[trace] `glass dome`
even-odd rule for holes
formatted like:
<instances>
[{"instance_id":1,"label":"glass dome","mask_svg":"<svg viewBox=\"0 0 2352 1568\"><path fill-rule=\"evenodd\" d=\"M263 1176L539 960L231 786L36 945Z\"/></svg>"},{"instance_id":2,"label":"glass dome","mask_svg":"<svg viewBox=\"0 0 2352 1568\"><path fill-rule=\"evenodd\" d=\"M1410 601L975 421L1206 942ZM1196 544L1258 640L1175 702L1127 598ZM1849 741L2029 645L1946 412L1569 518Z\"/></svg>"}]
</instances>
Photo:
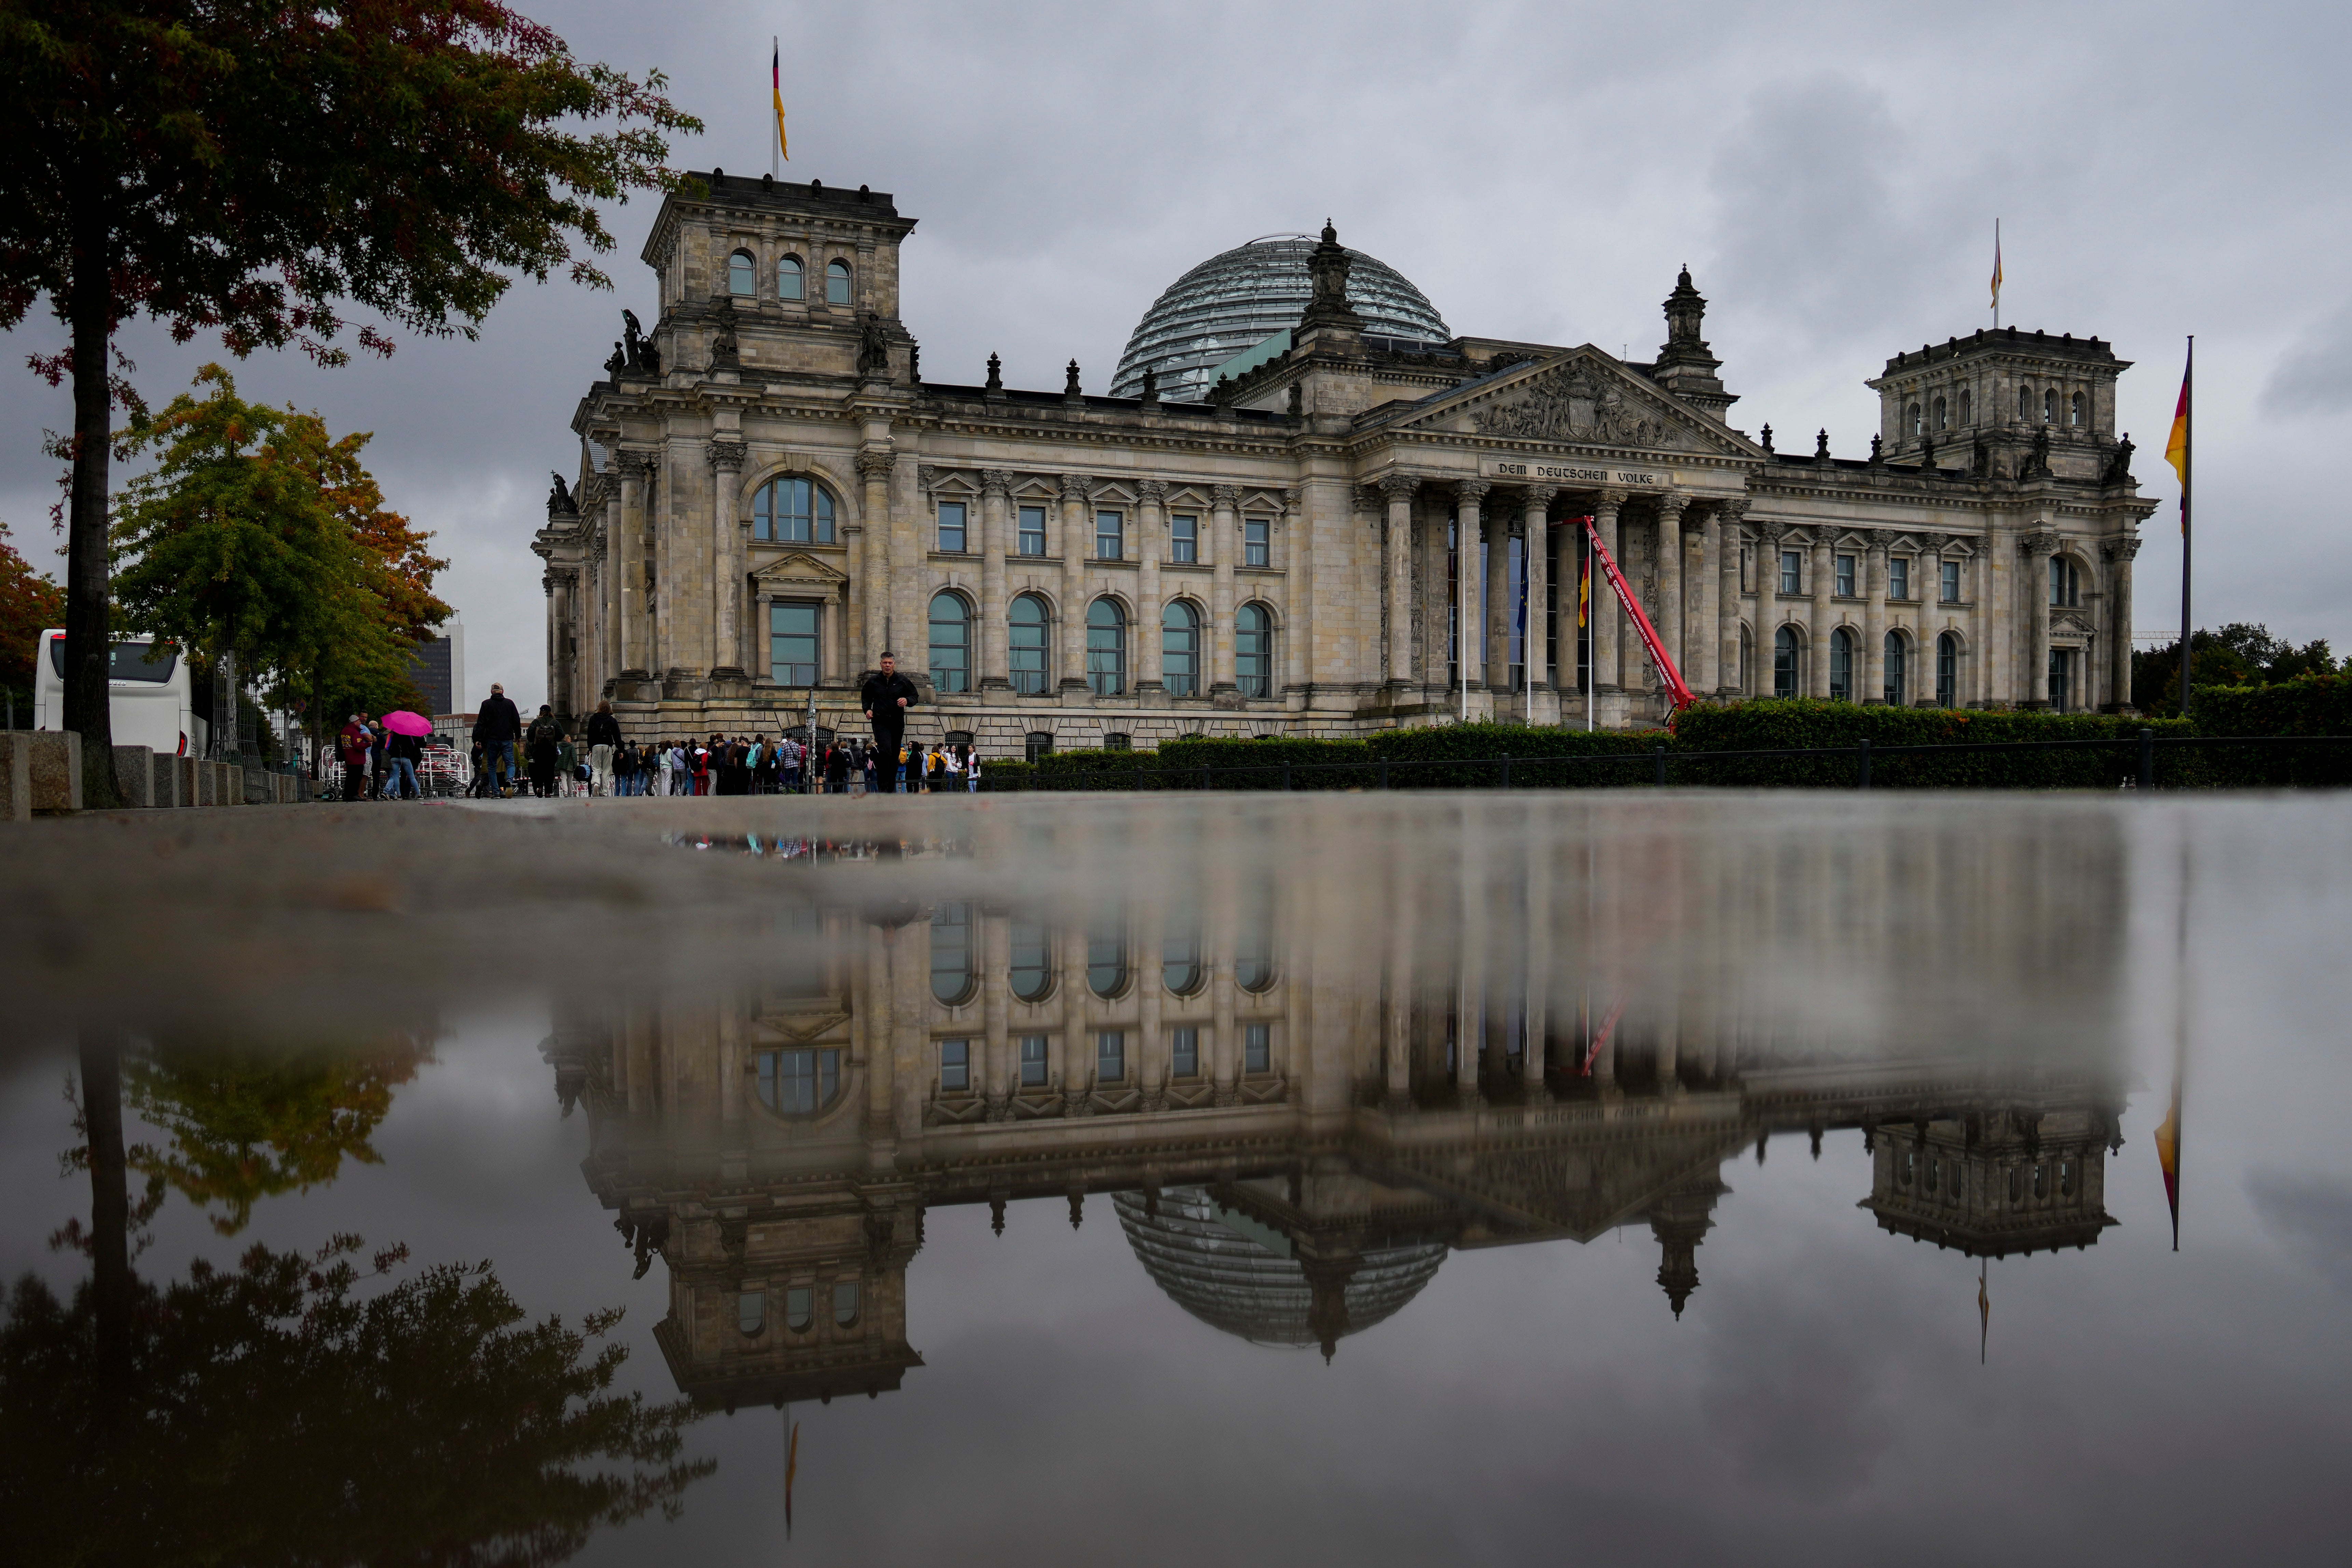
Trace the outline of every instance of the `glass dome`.
<instances>
[{"instance_id":1,"label":"glass dome","mask_svg":"<svg viewBox=\"0 0 2352 1568\"><path fill-rule=\"evenodd\" d=\"M1140 396L1145 369L1157 370L1160 396L1173 401L1204 401L1217 366L1297 323L1312 296L1307 261L1318 241L1307 234L1267 236L1220 254L1191 269L1158 299L1135 328L1109 389L1113 396ZM1412 283L1375 258L1349 249L1349 304L1364 319L1367 332L1444 343L1453 335L1434 308Z\"/></svg>"},{"instance_id":2,"label":"glass dome","mask_svg":"<svg viewBox=\"0 0 2352 1568\"><path fill-rule=\"evenodd\" d=\"M1115 1193L1113 1203L1129 1242L1153 1281L1185 1310L1215 1328L1260 1345L1313 1347L1319 1340L1312 1321L1313 1289L1301 1263L1286 1254L1286 1244L1276 1233L1263 1233L1285 1252L1255 1237L1263 1229L1238 1215L1225 1214L1204 1188L1170 1188L1160 1196L1157 1215L1149 1215L1142 1194ZM1396 1313L1425 1287L1447 1255L1444 1242L1423 1240L1367 1248L1343 1289L1347 1334L1358 1333Z\"/></svg>"}]
</instances>

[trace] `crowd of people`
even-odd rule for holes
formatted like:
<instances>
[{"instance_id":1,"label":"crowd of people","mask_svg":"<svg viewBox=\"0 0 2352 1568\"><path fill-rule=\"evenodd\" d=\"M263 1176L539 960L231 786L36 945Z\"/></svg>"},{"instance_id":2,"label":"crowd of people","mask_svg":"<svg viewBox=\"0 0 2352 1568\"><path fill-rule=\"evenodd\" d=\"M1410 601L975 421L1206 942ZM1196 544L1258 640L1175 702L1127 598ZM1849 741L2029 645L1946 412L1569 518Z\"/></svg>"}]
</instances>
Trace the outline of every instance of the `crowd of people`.
<instances>
[{"instance_id":1,"label":"crowd of people","mask_svg":"<svg viewBox=\"0 0 2352 1568\"><path fill-rule=\"evenodd\" d=\"M874 738L821 739L813 750L800 736L724 735L642 743L625 740L608 700L588 718L579 744L546 703L528 723L498 682L477 713L471 738L471 795L498 799L525 792L535 796L763 795L786 794L975 793L981 788L982 761L969 743L909 743L903 735L906 711L919 695L887 652L860 693ZM427 740L393 731L355 713L338 736L345 799L418 797Z\"/></svg>"}]
</instances>

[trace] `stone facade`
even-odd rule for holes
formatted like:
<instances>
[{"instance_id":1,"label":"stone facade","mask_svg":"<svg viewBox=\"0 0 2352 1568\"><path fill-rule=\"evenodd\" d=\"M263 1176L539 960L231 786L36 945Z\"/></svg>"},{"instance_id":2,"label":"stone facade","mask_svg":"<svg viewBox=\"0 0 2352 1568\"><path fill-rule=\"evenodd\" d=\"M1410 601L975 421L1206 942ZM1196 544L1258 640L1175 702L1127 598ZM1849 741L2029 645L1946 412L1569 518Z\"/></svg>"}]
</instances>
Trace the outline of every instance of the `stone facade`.
<instances>
[{"instance_id":1,"label":"stone facade","mask_svg":"<svg viewBox=\"0 0 2352 1568\"><path fill-rule=\"evenodd\" d=\"M635 319L573 417L583 453L576 480L557 479L535 548L545 563L549 700L575 716L608 697L633 738L782 730L815 707L820 730L862 731L855 691L887 646L927 689L909 734L973 738L989 755L1196 734L1343 734L1466 717L1580 724L1633 726L1665 716L1663 686L1614 600L1596 591L1591 637L1579 637L1574 608L1589 516L1691 688L1707 700L1790 694L1972 706L2116 707L2128 699L2131 561L2147 513L2112 424L2118 361L2102 342L2002 330L1894 357L1877 380L1884 418L1868 459L1778 451L1725 422L1732 402L1701 332L1706 305L1685 272L1664 304L1669 338L1649 364L1579 348L1465 336L1437 346L1367 335L1345 298L1349 258L1328 226L1310 263L1315 291L1289 346L1201 404L1087 395L1076 363L1059 393L1009 388L927 382L900 310L898 248L915 226L884 194L712 174L707 196L667 200L642 254L659 279L659 316L649 333Z\"/></svg>"}]
</instances>

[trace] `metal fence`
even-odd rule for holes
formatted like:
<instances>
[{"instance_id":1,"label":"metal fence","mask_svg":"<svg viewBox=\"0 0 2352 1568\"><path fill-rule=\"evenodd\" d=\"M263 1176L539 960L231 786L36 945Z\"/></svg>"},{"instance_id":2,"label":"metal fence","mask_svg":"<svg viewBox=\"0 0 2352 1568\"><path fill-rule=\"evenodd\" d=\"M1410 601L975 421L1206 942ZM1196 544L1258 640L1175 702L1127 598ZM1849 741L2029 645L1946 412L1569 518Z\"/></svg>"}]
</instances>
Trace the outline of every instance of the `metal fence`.
<instances>
[{"instance_id":1,"label":"metal fence","mask_svg":"<svg viewBox=\"0 0 2352 1568\"><path fill-rule=\"evenodd\" d=\"M1372 759L1321 763L1290 762L1178 767L1115 767L1027 772L1013 778L982 776L982 792L1084 792L1148 787L1214 789L1220 780L1238 781L1239 787L1292 792L1304 775L1346 773L1364 775L1362 788L1411 788L1415 770L1492 770L1491 787L1512 788L1514 766L1567 767L1648 769L1646 781L1637 772L1616 782L1667 786L1670 763L1776 758L1853 758L1853 788L1870 790L1874 761L1942 753L2012 753L2063 751L2137 751L2137 788L2162 788L2158 762L2158 749L2352 746L2352 736L2160 737L2145 728L2135 737L1874 746L1866 739L1853 746L1709 751L1671 751L1662 742L1643 752L1498 756L1487 758ZM2352 768L2342 782L2352 784Z\"/></svg>"}]
</instances>

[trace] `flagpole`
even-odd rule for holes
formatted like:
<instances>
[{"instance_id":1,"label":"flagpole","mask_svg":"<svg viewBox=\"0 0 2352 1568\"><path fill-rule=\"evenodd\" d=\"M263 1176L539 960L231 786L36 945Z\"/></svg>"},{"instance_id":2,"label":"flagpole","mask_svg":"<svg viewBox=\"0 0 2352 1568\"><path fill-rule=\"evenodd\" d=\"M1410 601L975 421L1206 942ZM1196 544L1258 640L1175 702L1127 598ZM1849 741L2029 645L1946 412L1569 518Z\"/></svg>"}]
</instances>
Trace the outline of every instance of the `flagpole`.
<instances>
[{"instance_id":1,"label":"flagpole","mask_svg":"<svg viewBox=\"0 0 2352 1568\"><path fill-rule=\"evenodd\" d=\"M2191 494L2190 473L2193 458L2193 367L2194 334L2188 337L2188 359L2184 377L2182 409L2185 426L2180 471L2182 489L2180 502L2182 546L2180 637L2180 716L2185 719L2190 715L2192 623L2191 616Z\"/></svg>"},{"instance_id":2,"label":"flagpole","mask_svg":"<svg viewBox=\"0 0 2352 1568\"><path fill-rule=\"evenodd\" d=\"M775 127L772 142L772 176L781 179L782 126L780 121ZM772 65L773 90L780 93L780 36L772 35Z\"/></svg>"},{"instance_id":3,"label":"flagpole","mask_svg":"<svg viewBox=\"0 0 2352 1568\"><path fill-rule=\"evenodd\" d=\"M1999 298L2000 287L2002 278L2000 235L2000 219L1996 217L1996 258L1991 292L1992 325L1997 332L1999 327Z\"/></svg>"}]
</instances>

